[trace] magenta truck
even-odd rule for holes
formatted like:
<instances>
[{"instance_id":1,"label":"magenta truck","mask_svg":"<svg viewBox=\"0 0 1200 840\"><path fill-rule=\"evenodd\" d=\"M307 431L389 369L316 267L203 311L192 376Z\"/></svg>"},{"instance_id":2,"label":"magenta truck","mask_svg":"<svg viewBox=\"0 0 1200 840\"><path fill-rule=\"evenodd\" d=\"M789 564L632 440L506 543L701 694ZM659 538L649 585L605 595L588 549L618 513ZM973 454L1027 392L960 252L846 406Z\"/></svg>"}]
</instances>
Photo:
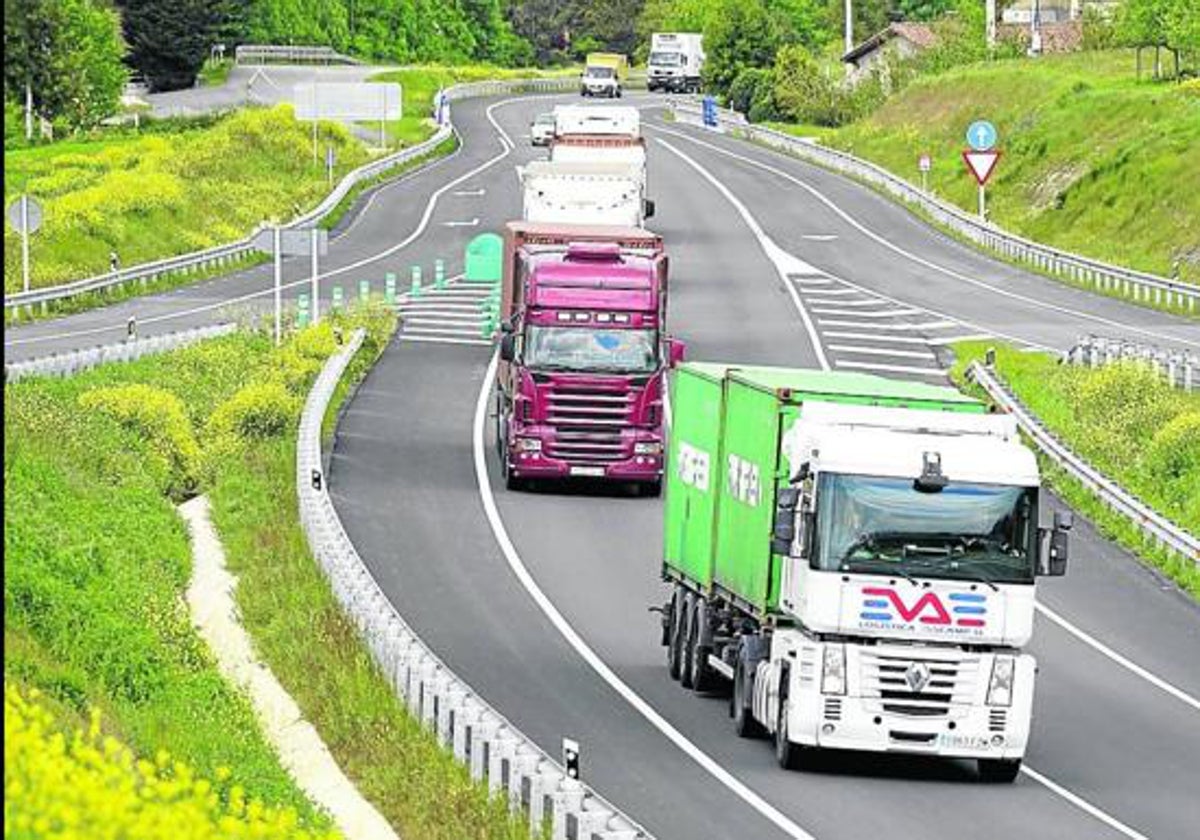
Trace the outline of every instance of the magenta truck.
<instances>
[{"instance_id":1,"label":"magenta truck","mask_svg":"<svg viewBox=\"0 0 1200 840\"><path fill-rule=\"evenodd\" d=\"M508 488L517 489L532 480L580 477L631 483L652 496L660 493L663 469L665 369L683 356L683 343L666 337L667 261L660 236L640 228L512 221L505 229L505 268L502 292L500 362L497 379L497 451Z\"/></svg>"}]
</instances>

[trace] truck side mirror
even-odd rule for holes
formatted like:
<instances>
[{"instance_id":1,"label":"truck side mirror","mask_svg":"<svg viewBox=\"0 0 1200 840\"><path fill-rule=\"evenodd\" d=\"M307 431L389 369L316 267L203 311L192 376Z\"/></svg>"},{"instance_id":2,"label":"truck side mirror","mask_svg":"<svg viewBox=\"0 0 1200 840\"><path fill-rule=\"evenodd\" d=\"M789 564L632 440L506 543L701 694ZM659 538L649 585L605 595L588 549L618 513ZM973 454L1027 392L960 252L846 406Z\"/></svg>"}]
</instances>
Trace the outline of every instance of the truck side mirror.
<instances>
[{"instance_id":1,"label":"truck side mirror","mask_svg":"<svg viewBox=\"0 0 1200 840\"><path fill-rule=\"evenodd\" d=\"M654 216L656 209L656 205L654 201L649 199L643 199L643 217L648 219Z\"/></svg>"},{"instance_id":2,"label":"truck side mirror","mask_svg":"<svg viewBox=\"0 0 1200 840\"><path fill-rule=\"evenodd\" d=\"M686 353L686 343L678 339L670 338L667 342L669 361L669 366L673 368L684 361Z\"/></svg>"},{"instance_id":3,"label":"truck side mirror","mask_svg":"<svg viewBox=\"0 0 1200 840\"><path fill-rule=\"evenodd\" d=\"M510 332L502 335L500 343L500 359L506 362L513 362L515 358L515 349L516 337L514 333Z\"/></svg>"},{"instance_id":4,"label":"truck side mirror","mask_svg":"<svg viewBox=\"0 0 1200 840\"><path fill-rule=\"evenodd\" d=\"M1055 511L1053 515L1053 528L1057 531L1068 531L1072 529L1073 525L1073 512L1069 510Z\"/></svg>"},{"instance_id":5,"label":"truck side mirror","mask_svg":"<svg viewBox=\"0 0 1200 840\"><path fill-rule=\"evenodd\" d=\"M1051 576L1062 576L1066 574L1069 552L1069 536L1065 529L1055 527L1050 534L1046 575Z\"/></svg>"},{"instance_id":6,"label":"truck side mirror","mask_svg":"<svg viewBox=\"0 0 1200 840\"><path fill-rule=\"evenodd\" d=\"M795 512L800 496L800 489L795 487L784 487L778 491L772 531L772 540L771 544L773 553L788 556L791 552L791 547L795 537Z\"/></svg>"}]
</instances>

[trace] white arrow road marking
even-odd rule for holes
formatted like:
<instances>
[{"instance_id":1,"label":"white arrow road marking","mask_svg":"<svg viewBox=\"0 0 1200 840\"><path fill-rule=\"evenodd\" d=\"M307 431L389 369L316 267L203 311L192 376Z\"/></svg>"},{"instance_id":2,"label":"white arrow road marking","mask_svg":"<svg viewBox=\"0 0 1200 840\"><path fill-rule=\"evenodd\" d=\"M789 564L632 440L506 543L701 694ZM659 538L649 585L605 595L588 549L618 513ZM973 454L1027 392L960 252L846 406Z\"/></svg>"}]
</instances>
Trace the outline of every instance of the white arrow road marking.
<instances>
[{"instance_id":1,"label":"white arrow road marking","mask_svg":"<svg viewBox=\"0 0 1200 840\"><path fill-rule=\"evenodd\" d=\"M479 224L479 220L477 217L467 221L448 221L441 223L447 227L474 227Z\"/></svg>"}]
</instances>

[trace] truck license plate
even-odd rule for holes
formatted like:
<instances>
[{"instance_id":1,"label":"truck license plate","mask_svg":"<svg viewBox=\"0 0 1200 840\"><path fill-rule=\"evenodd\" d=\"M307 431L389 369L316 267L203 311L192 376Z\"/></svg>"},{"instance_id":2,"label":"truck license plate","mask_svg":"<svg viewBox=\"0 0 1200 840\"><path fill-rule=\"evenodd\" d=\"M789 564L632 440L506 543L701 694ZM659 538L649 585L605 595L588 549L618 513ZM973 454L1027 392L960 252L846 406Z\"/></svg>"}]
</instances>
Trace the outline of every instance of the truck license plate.
<instances>
[{"instance_id":1,"label":"truck license plate","mask_svg":"<svg viewBox=\"0 0 1200 840\"><path fill-rule=\"evenodd\" d=\"M570 469L570 476L589 477L604 477L604 468L592 466L572 466Z\"/></svg>"},{"instance_id":2,"label":"truck license plate","mask_svg":"<svg viewBox=\"0 0 1200 840\"><path fill-rule=\"evenodd\" d=\"M941 733L939 739L939 747L946 749L985 749L988 745L987 738L983 736L962 735L947 733Z\"/></svg>"}]
</instances>

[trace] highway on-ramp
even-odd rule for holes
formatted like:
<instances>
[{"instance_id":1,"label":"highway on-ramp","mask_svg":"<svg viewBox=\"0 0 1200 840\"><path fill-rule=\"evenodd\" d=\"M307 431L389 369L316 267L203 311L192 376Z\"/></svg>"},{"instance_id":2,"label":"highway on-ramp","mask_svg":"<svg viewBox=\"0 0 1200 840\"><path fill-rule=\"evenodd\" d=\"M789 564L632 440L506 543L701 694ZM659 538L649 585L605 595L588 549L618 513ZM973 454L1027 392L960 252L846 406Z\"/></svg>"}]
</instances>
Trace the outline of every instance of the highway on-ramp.
<instances>
[{"instance_id":1,"label":"highway on-ramp","mask_svg":"<svg viewBox=\"0 0 1200 840\"><path fill-rule=\"evenodd\" d=\"M660 838L888 837L1190 837L1200 823L1200 608L1081 521L1074 532L1069 576L1039 584L1041 608L1031 649L1041 663L1027 771L1012 786L980 784L970 763L868 755L832 755L811 772L780 771L767 744L735 737L724 698L693 695L668 679L651 605L660 604L661 502L592 487L509 493L497 482L489 408L491 348L457 339L451 330L444 341L394 341L345 409L333 455L330 491L355 545L403 616L443 660L513 723L553 755L565 736L581 742L584 779ZM864 370L930 381L943 380L948 342L970 335L998 335L1035 348L1066 349L1081 332L1126 336L1166 346L1200 346L1197 324L1048 281L972 252L859 185L775 153L671 122L647 110L650 186L659 211L649 225L664 236L671 259L670 331L688 342L689 358ZM333 243L327 265L347 287L444 257L454 275L465 240L519 216L519 190L512 166L545 154L528 146L527 125L554 97L470 101L454 107L464 147L455 157L377 192ZM6 332L6 357L111 340L123 332L127 313L136 312L145 329L169 329L227 317L231 298L270 302L269 267L177 291ZM288 281L302 282L308 266L289 264Z\"/></svg>"}]
</instances>

